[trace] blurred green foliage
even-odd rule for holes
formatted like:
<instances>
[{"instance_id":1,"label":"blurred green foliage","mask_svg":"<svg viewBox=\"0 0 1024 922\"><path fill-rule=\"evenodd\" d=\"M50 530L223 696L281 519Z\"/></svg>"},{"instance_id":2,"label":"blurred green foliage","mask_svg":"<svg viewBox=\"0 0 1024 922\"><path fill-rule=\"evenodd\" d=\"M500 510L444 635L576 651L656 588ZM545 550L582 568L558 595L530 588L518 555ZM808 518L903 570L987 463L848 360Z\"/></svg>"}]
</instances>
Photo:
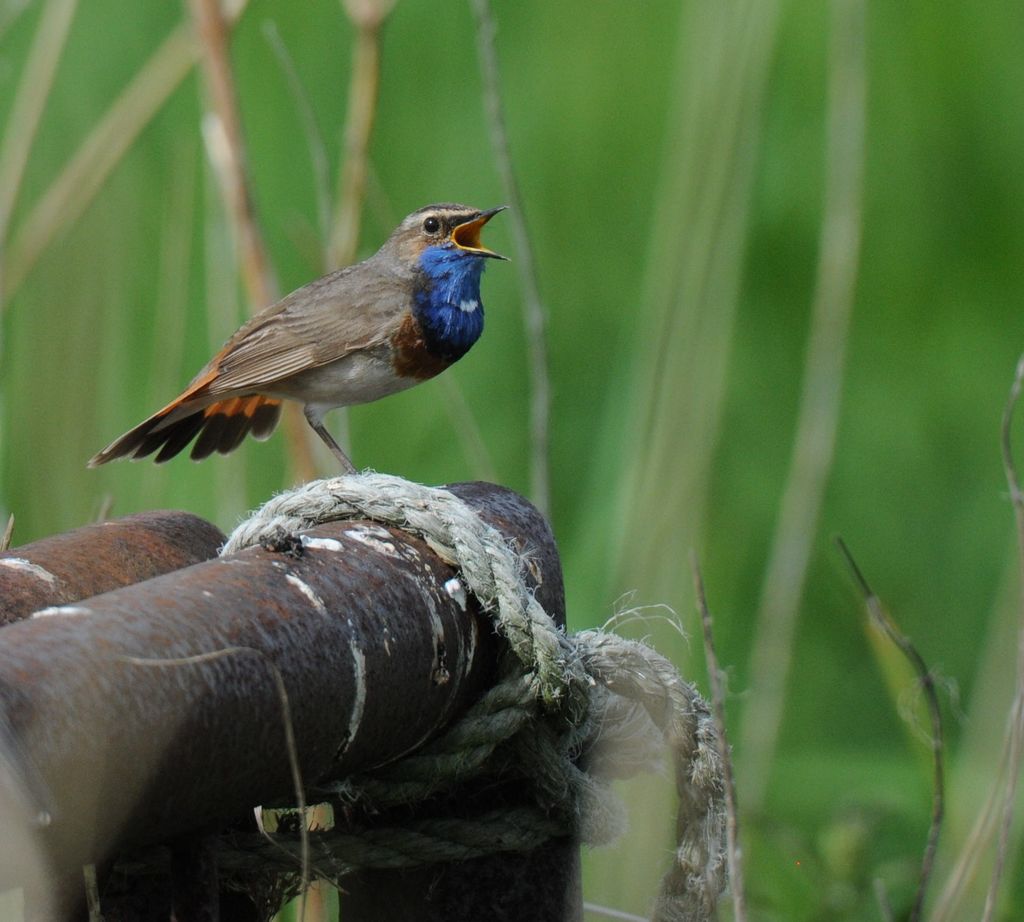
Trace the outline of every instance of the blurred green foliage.
<instances>
[{"instance_id":1,"label":"blurred green foliage","mask_svg":"<svg viewBox=\"0 0 1024 922\"><path fill-rule=\"evenodd\" d=\"M788 0L774 22L766 4L722 3L736 28L709 25L710 7L694 2L564 4L525 0L494 3L508 129L547 310L552 381L552 519L564 559L572 627L598 624L624 606L667 603L694 629L685 552L695 544L704 565L721 661L730 667L730 722L742 719L755 612L794 433L821 229L829 17L826 4ZM866 637L860 603L829 541L841 532L876 590L931 665L956 684L964 713L948 708L952 809L938 884L990 781L1013 681L1013 538L998 448L999 418L1023 339L1024 57L1019 54L1020 12L1011 5L934 6L872 3L867 10L868 104L863 242L836 451L803 598L779 754L763 815L744 817L751 901L757 919L876 919L872 879L885 877L896 909L909 903L927 825L931 779L920 741L902 723ZM86 458L174 396L249 311L232 265L231 235L200 131L202 83L194 72L172 93L80 217L61 228L3 308L0 384L0 508L16 515L15 544L78 525L94 516L108 493L117 514L170 505L206 515L228 530L245 511L288 484L283 436L195 466L183 456L164 466L118 464L87 472ZM368 255L405 213L434 200L496 205L504 198L491 154L468 4L400 0L383 33L381 89L360 255ZM290 53L337 175L353 32L337 0L251 0L232 45L259 218L284 292L321 273L322 239L307 137L296 102L264 31L272 22ZM17 198L3 264L6 273L26 217L123 87L185 15L183 7L154 0L92 0L79 4ZM528 366L515 271L496 264L484 278L488 330L451 374L473 413L502 483L529 491ZM349 414L355 463L433 484L477 477L437 381ZM666 783L658 795L628 785L634 827L619 851L588 856L587 898L643 913L667 858ZM729 298L674 301L680 269L701 247L721 257L704 217L689 210L721 173L721 191L743 205L722 286L735 287L735 315L713 325ZM44 3L0 2L0 125L6 125ZM767 55L763 91L737 131L728 131L730 87L758 76L725 68L760 21ZM703 683L702 658L654 618L636 627ZM701 344L661 337L680 317L697 326ZM638 438L636 421L652 413L647 383L664 389L648 435ZM506 221L488 227L489 244L514 256ZM715 368L723 374L722 412L706 404ZM1014 919L1024 899L1018 879L1001 918ZM652 440L679 467L651 465ZM705 481L687 466L707 457ZM693 429L711 419L707 444Z\"/></svg>"}]
</instances>

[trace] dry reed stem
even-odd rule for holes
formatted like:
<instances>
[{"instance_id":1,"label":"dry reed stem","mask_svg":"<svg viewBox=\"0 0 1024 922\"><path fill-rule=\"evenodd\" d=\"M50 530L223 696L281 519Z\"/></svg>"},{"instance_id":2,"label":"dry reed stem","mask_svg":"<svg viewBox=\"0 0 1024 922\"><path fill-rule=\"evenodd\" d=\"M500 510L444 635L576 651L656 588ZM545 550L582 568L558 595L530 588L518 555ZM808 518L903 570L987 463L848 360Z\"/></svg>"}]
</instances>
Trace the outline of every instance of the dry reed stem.
<instances>
[{"instance_id":1,"label":"dry reed stem","mask_svg":"<svg viewBox=\"0 0 1024 922\"><path fill-rule=\"evenodd\" d=\"M691 553L691 567L698 609L702 625L704 649L711 692L713 718L716 734L716 745L723 768L726 821L727 855L730 885L733 899L734 922L746 922L747 915L743 868L743 855L739 840L739 824L732 758L726 728L724 684L714 645L712 619L707 602L705 589L698 559L696 553Z\"/></svg>"},{"instance_id":2,"label":"dry reed stem","mask_svg":"<svg viewBox=\"0 0 1024 922\"><path fill-rule=\"evenodd\" d=\"M77 0L49 0L44 9L16 90L7 125L0 140L0 275L4 272L3 256L13 210L16 204L29 154L55 75L77 5ZM4 286L0 279L0 292Z\"/></svg>"},{"instance_id":3,"label":"dry reed stem","mask_svg":"<svg viewBox=\"0 0 1024 922\"><path fill-rule=\"evenodd\" d=\"M380 73L380 53L379 32L396 0L342 0L342 5L355 30L350 80L343 137L343 153L339 173L334 212L331 216L329 204L321 207L321 220L325 222L324 235L324 261L327 271L354 264L358 253L362 216L369 176L369 147L378 106ZM339 443L348 450L348 409L341 408L335 414L336 428L341 428ZM311 150L315 151L316 144L311 143ZM326 195L326 182L322 194Z\"/></svg>"},{"instance_id":4,"label":"dry reed stem","mask_svg":"<svg viewBox=\"0 0 1024 922\"><path fill-rule=\"evenodd\" d=\"M339 268L353 263L357 255L363 207L366 197L369 169L369 147L378 106L380 74L380 31L396 0L343 0L343 6L356 31L354 44L345 124L343 133L344 151L339 174L334 215L327 246L328 268Z\"/></svg>"},{"instance_id":5,"label":"dry reed stem","mask_svg":"<svg viewBox=\"0 0 1024 922\"><path fill-rule=\"evenodd\" d=\"M208 146L236 238L240 272L249 297L251 313L277 301L280 294L254 208L236 87L230 59L228 23L217 0L189 0L203 52L201 60L206 77L213 123L207 125ZM284 427L292 464L298 478L307 482L318 474L312 450L309 431L296 406L288 404L284 416Z\"/></svg>"},{"instance_id":6,"label":"dry reed stem","mask_svg":"<svg viewBox=\"0 0 1024 922\"><path fill-rule=\"evenodd\" d=\"M274 278L262 233L255 215L237 92L230 58L228 25L217 0L188 0L202 49L201 64L206 78L211 114L217 120L219 129L215 134L223 143L210 146L215 155L214 163L230 218L237 237L242 276L252 307L260 309L278 300L279 290Z\"/></svg>"},{"instance_id":7,"label":"dry reed stem","mask_svg":"<svg viewBox=\"0 0 1024 922\"><path fill-rule=\"evenodd\" d=\"M929 917L930 922L946 922L955 918L967 884L975 878L978 866L988 845L991 841L999 813L1000 803L999 780L1005 778L1009 752L1005 742L995 773L995 781L965 840L952 870L947 877L946 883Z\"/></svg>"},{"instance_id":8,"label":"dry reed stem","mask_svg":"<svg viewBox=\"0 0 1024 922\"><path fill-rule=\"evenodd\" d=\"M1002 779L1003 787L1000 822L994 863L981 922L990 922L994 917L1007 856L1016 803L1017 786L1022 766L1022 751L1024 747L1024 499L1012 447L1012 419L1024 382L1024 355L1017 365L1008 400L1004 410L1001 428L1001 443L1003 463L1014 513L1017 539L1020 602L1017 655L1017 670L1015 692L1009 715L1007 736L1004 744L1006 763Z\"/></svg>"},{"instance_id":9,"label":"dry reed stem","mask_svg":"<svg viewBox=\"0 0 1024 922\"><path fill-rule=\"evenodd\" d=\"M742 725L748 807L756 812L762 807L776 749L792 655L795 627L825 489L833 461L840 406L847 333L855 295L862 225L866 78L864 26L865 0L832 0L826 155L826 187L816 288L797 425L790 465L762 589L752 653L750 685L752 692Z\"/></svg>"},{"instance_id":10,"label":"dry reed stem","mask_svg":"<svg viewBox=\"0 0 1024 922\"><path fill-rule=\"evenodd\" d=\"M907 922L917 922L921 919L928 886L933 870L944 814L945 789L944 770L944 738L941 714L934 678L923 658L908 637L904 635L883 607L879 598L871 588L849 549L840 537L835 540L858 586L871 621L901 653L911 666L918 678L926 701L931 725L930 740L933 767L932 808L930 825L920 870L918 886Z\"/></svg>"},{"instance_id":11,"label":"dry reed stem","mask_svg":"<svg viewBox=\"0 0 1024 922\"><path fill-rule=\"evenodd\" d=\"M8 518L5 528L0 538L0 552L5 552L10 548L13 535L13 531L15 522L15 517L12 512Z\"/></svg>"},{"instance_id":12,"label":"dry reed stem","mask_svg":"<svg viewBox=\"0 0 1024 922\"><path fill-rule=\"evenodd\" d=\"M488 117L492 147L508 203L511 207L510 218L516 251L527 340L531 390L530 409L530 466L531 500L546 517L550 514L550 416L551 394L545 331L547 312L541 298L532 247L526 225L524 203L514 171L503 112L499 70L494 39L496 28L489 0L471 0L477 24L477 46L483 84L484 105Z\"/></svg>"},{"instance_id":13,"label":"dry reed stem","mask_svg":"<svg viewBox=\"0 0 1024 922\"><path fill-rule=\"evenodd\" d=\"M23 282L39 258L60 234L80 216L140 133L196 63L198 50L189 24L183 23L172 31L102 116L20 225L7 254L5 275L0 281L0 305L7 303ZM224 7L228 22L232 24L241 16L249 0L230 0Z\"/></svg>"}]
</instances>

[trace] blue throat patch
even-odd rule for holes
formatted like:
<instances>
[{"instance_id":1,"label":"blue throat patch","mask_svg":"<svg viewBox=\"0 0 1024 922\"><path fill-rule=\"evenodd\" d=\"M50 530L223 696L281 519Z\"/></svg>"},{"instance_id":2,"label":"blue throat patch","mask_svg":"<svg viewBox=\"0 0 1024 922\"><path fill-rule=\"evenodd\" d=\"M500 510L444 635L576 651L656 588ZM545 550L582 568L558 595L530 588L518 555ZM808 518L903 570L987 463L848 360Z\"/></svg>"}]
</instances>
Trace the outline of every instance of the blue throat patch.
<instances>
[{"instance_id":1,"label":"blue throat patch","mask_svg":"<svg viewBox=\"0 0 1024 922\"><path fill-rule=\"evenodd\" d=\"M422 283L415 292L415 316L421 327L425 344L431 353L452 363L466 353L481 335L484 323L484 309L480 294L480 279L486 258L468 253L449 244L444 246L430 246L423 251L419 260L423 275Z\"/></svg>"}]
</instances>

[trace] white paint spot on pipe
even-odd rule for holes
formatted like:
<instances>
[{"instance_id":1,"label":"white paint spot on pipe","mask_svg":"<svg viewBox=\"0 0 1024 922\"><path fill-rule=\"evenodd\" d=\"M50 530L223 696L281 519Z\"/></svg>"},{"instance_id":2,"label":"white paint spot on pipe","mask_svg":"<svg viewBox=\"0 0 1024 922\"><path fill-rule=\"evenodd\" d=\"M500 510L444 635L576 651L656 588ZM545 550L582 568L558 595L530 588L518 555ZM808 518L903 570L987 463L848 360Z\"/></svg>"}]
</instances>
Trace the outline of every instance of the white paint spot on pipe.
<instances>
[{"instance_id":1,"label":"white paint spot on pipe","mask_svg":"<svg viewBox=\"0 0 1024 922\"><path fill-rule=\"evenodd\" d=\"M377 526L364 526L351 529L346 532L346 537L359 542L381 554L393 557L398 556L397 549L392 541L390 532Z\"/></svg>"},{"instance_id":2,"label":"white paint spot on pipe","mask_svg":"<svg viewBox=\"0 0 1024 922\"><path fill-rule=\"evenodd\" d=\"M12 570L30 574L42 580L55 587L58 583L57 577L44 568L25 559L16 557L0 558L0 565Z\"/></svg>"},{"instance_id":3,"label":"white paint spot on pipe","mask_svg":"<svg viewBox=\"0 0 1024 922\"><path fill-rule=\"evenodd\" d=\"M67 605L63 606L51 606L38 610L30 615L30 619L55 616L82 616L92 614L91 609L83 606Z\"/></svg>"},{"instance_id":4,"label":"white paint spot on pipe","mask_svg":"<svg viewBox=\"0 0 1024 922\"><path fill-rule=\"evenodd\" d=\"M286 574L286 581L297 589L313 606L318 613L326 616L328 612L326 605L316 592L305 582L298 577L292 574Z\"/></svg>"},{"instance_id":5,"label":"white paint spot on pipe","mask_svg":"<svg viewBox=\"0 0 1024 922\"><path fill-rule=\"evenodd\" d=\"M353 659L353 674L355 683L353 704L347 730L347 745L350 745L358 732L364 712L367 694L366 662L365 655L354 639L349 642L350 651Z\"/></svg>"},{"instance_id":6,"label":"white paint spot on pipe","mask_svg":"<svg viewBox=\"0 0 1024 922\"><path fill-rule=\"evenodd\" d=\"M471 623L466 642L463 648L459 665L461 674L463 678L469 675L474 661L475 651L479 638L479 630L478 619L474 618Z\"/></svg>"},{"instance_id":7,"label":"white paint spot on pipe","mask_svg":"<svg viewBox=\"0 0 1024 922\"><path fill-rule=\"evenodd\" d=\"M321 549L336 552L342 552L344 548L343 544L338 540L330 538L310 537L302 534L300 541L304 548Z\"/></svg>"},{"instance_id":8,"label":"white paint spot on pipe","mask_svg":"<svg viewBox=\"0 0 1024 922\"><path fill-rule=\"evenodd\" d=\"M449 596L456 602L462 611L466 611L467 599L465 588L458 577L453 577L445 582L444 589Z\"/></svg>"}]
</instances>

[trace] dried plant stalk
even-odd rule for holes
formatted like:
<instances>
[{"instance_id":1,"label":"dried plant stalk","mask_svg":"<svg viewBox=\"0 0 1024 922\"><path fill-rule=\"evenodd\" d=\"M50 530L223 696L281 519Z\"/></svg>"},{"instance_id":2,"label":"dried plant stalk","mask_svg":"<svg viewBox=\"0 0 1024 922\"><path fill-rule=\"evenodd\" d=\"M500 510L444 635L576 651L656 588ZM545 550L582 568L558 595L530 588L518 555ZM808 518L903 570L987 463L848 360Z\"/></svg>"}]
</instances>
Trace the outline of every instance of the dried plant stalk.
<instances>
[{"instance_id":1,"label":"dried plant stalk","mask_svg":"<svg viewBox=\"0 0 1024 922\"><path fill-rule=\"evenodd\" d=\"M44 107L48 98L77 4L77 0L50 0L44 10L17 89L6 129L0 142L0 274L4 269L2 257L12 214L17 198L29 154Z\"/></svg>"},{"instance_id":2,"label":"dried plant stalk","mask_svg":"<svg viewBox=\"0 0 1024 922\"><path fill-rule=\"evenodd\" d=\"M225 202L236 234L241 274L253 309L260 309L278 300L280 292L271 267L265 243L255 214L237 94L229 53L228 22L217 0L189 0L203 50L202 61L209 91L212 121L207 123L206 136ZM297 407L289 404L284 415L284 427L294 469L300 480L312 480L318 473L306 425Z\"/></svg>"},{"instance_id":3,"label":"dried plant stalk","mask_svg":"<svg viewBox=\"0 0 1024 922\"><path fill-rule=\"evenodd\" d=\"M6 255L4 276L0 281L0 303L6 303L21 285L39 258L60 234L80 216L141 132L196 63L198 50L189 24L181 24L173 30L99 120L60 173L37 202L19 228ZM249 0L233 0L225 5L225 15L229 24L237 22Z\"/></svg>"},{"instance_id":4,"label":"dried plant stalk","mask_svg":"<svg viewBox=\"0 0 1024 922\"><path fill-rule=\"evenodd\" d=\"M712 620L708 605L702 575L697 557L695 553L690 557L697 603L702 625L704 647L712 699L712 711L716 733L716 742L723 769L724 792L726 815L726 843L730 888L732 893L734 922L746 922L747 916L742 851L739 841L739 825L732 758L726 729L725 712L725 698L723 674L719 667L714 645Z\"/></svg>"}]
</instances>

